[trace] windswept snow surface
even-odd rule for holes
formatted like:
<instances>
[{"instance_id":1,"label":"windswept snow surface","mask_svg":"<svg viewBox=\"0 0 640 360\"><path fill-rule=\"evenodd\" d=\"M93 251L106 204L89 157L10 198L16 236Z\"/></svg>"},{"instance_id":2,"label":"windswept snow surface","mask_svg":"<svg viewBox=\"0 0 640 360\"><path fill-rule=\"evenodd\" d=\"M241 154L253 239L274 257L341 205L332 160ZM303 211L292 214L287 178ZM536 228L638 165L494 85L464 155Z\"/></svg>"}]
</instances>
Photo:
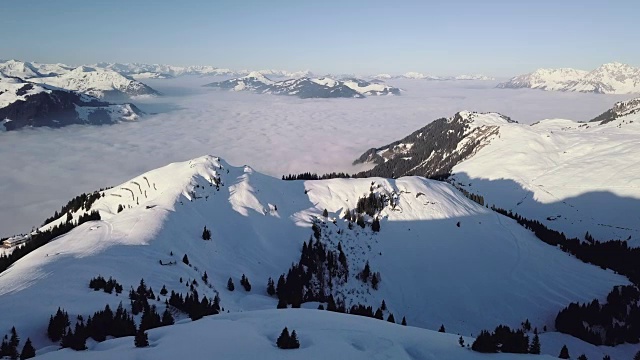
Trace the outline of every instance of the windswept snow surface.
<instances>
[{"instance_id":1,"label":"windswept snow surface","mask_svg":"<svg viewBox=\"0 0 640 360\"><path fill-rule=\"evenodd\" d=\"M335 249L340 241L348 258L350 273L348 283L335 283L334 296L343 299L347 305L360 303L378 307L383 299L398 322L405 315L409 324L434 330L444 323L449 332L470 335L502 323L517 327L527 317L537 328L551 327L558 311L573 301L603 300L613 286L628 283L624 277L584 263L542 242L516 223L468 200L450 185L417 177L409 177L392 180L379 178L314 181L285 181L264 175L247 166L234 167L214 156L206 156L147 172L104 192L91 208L100 212L102 220L86 223L24 257L0 275L0 329L7 329L15 325L23 338L31 337L38 349L52 345L44 336L48 318L60 306L67 310L72 318L80 314L87 316L109 303L114 309L121 300L127 305L126 295L114 296L88 289L88 279L98 275L114 277L127 289L138 284L141 277L157 293L162 286L184 293L189 289L179 279L199 279L206 270L211 286L199 285L200 295L219 295L224 309L233 312L276 308L276 299L266 296L266 279L285 273L291 264L299 260L301 246L311 235L311 221L319 217L326 246ZM377 233L356 226L350 231L341 214L371 191L395 198L396 207L387 206L381 212L381 231ZM380 290L373 290L354 278L367 261L381 276ZM225 285L229 276L238 284L241 274L246 274L253 286L252 292L227 291ZM203 226L211 229L212 241L201 240ZM188 255L192 268L180 262L184 254ZM162 266L160 262L176 261L176 265ZM329 219L325 220L320 214L328 209ZM75 220L82 214L82 210L72 215ZM63 216L48 227L65 220ZM126 209L117 213L119 204ZM214 183L221 184L219 192Z\"/></svg>"}]
</instances>

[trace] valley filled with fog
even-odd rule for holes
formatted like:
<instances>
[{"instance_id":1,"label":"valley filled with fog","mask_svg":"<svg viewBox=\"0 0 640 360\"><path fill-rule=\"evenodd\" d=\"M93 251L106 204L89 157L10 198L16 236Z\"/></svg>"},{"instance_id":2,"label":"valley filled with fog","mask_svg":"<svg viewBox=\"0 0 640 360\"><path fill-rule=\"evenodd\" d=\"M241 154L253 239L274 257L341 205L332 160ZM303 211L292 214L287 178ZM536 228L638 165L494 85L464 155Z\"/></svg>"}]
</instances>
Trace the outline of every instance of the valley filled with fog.
<instances>
[{"instance_id":1,"label":"valley filled with fog","mask_svg":"<svg viewBox=\"0 0 640 360\"><path fill-rule=\"evenodd\" d=\"M499 112L519 122L528 124L546 118L564 118L580 121L588 121L608 109L617 101L628 99L632 95L611 95L538 91L527 89L495 89L497 81L420 81L403 79L389 80L389 84L405 89L401 96L369 97L365 99L301 99L289 97L220 91L200 86L219 78L185 76L172 79L149 79L144 82L164 95L156 98L132 100L141 109L149 114L134 122L105 126L89 126L75 125L59 129L33 128L0 134L0 168L12 170L0 173L0 192L4 195L0 207L0 237L28 231L31 227L39 224L73 196L120 183L136 175L171 162L181 161L207 154L219 155L236 166L247 164L259 171L278 177L287 173L340 171L353 172L362 169L351 166L352 161L367 149L396 140L438 118L451 116L459 111Z\"/></svg>"}]
</instances>

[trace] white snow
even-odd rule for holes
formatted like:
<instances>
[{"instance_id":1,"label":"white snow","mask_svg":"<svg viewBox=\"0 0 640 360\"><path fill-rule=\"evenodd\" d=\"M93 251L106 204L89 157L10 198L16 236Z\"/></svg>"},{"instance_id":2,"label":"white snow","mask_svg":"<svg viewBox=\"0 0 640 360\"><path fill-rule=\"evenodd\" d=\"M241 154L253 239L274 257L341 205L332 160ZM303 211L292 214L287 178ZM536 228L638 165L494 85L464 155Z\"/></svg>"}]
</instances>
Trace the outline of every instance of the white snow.
<instances>
[{"instance_id":1,"label":"white snow","mask_svg":"<svg viewBox=\"0 0 640 360\"><path fill-rule=\"evenodd\" d=\"M99 98L107 97L114 92L131 96L140 95L148 92L148 88L143 84L135 80L126 77L114 71L100 68L92 68L84 66L80 66L65 74L57 76L34 78L30 79L30 81L57 87L64 89L76 91L90 95Z\"/></svg>"},{"instance_id":2,"label":"white snow","mask_svg":"<svg viewBox=\"0 0 640 360\"><path fill-rule=\"evenodd\" d=\"M119 359L154 360L183 358L202 359L210 358L246 360L260 359L267 360L296 359L322 360L327 359L348 359L352 360L389 359L405 360L426 359L451 360L466 359L538 359L543 360L556 358L548 355L537 356L509 354L481 354L459 346L457 335L440 333L413 327L393 324L383 321L316 310L298 309L247 312L213 316L194 322L188 322L149 331L150 348L134 348L132 337L110 340L94 345L92 349L84 352L76 352L67 349L45 354L41 359L56 360L86 359L89 355L92 359ZM281 350L274 345L284 326L290 331L295 330L300 340L301 348L292 350ZM473 341L467 337L466 342Z\"/></svg>"},{"instance_id":3,"label":"white snow","mask_svg":"<svg viewBox=\"0 0 640 360\"><path fill-rule=\"evenodd\" d=\"M509 88L529 88L556 91L590 92L608 94L625 94L640 93L640 68L636 68L625 64L615 62L605 64L592 71L577 70L569 68L553 69L539 69L531 73L514 77L507 82L499 84L498 87Z\"/></svg>"},{"instance_id":4,"label":"white snow","mask_svg":"<svg viewBox=\"0 0 640 360\"><path fill-rule=\"evenodd\" d=\"M551 228L564 232L569 236L583 238L587 230L597 239L602 240L630 238L633 245L640 245L640 228L635 210L640 202L640 181L636 175L640 172L640 163L635 159L640 151L640 113L620 117L606 124L592 123L582 123L561 119L544 120L531 126L509 123L492 114L475 115L473 126L493 126L500 130L476 155L454 167L454 178L472 192L482 194L486 202L518 213L526 217L538 219Z\"/></svg>"},{"instance_id":5,"label":"white snow","mask_svg":"<svg viewBox=\"0 0 640 360\"><path fill-rule=\"evenodd\" d=\"M284 181L264 175L247 167L233 167L216 157L206 156L147 172L106 191L90 210L99 210L103 220L86 223L26 256L0 275L0 328L17 327L23 338L30 337L38 349L50 345L42 330L51 314L61 305L74 317L78 314L88 315L108 303L114 307L127 298L92 291L87 286L89 279L98 275L115 277L126 289L137 284L141 278L157 292L164 284L170 290L184 291L185 286L177 280L199 278L206 270L213 287L200 286L197 291L210 297L219 292L224 309L234 312L276 308L276 300L264 294L268 277L276 278L299 259L301 244L309 238L311 221L325 209L336 222L323 225L325 240L331 249L340 241L347 255L350 271L349 283L334 283L334 295L345 300L346 304L362 303L377 307L384 300L399 322L404 315L410 324L436 330L443 322L450 332L470 335L502 323L517 326L527 317L535 327L552 326L556 313L570 302L604 298L614 285L627 283L626 278L584 263L542 242L516 223L468 200L448 184L412 177L391 180L377 178L316 181ZM381 212L382 230L378 233L360 229L349 230L341 215L348 208L354 208L358 198L367 195L372 187L375 193L387 194L395 199L396 208L387 207ZM367 260L382 277L379 290L372 290L354 278ZM237 282L241 274L246 274L254 286L251 292L224 290L229 276ZM200 237L204 226L211 229L212 241L203 241ZM176 259L176 266L160 266L158 261ZM219 177L224 185L218 192L212 182ZM188 254L192 267L181 264L183 254ZM118 214L117 207L122 204L126 208Z\"/></svg>"},{"instance_id":6,"label":"white snow","mask_svg":"<svg viewBox=\"0 0 640 360\"><path fill-rule=\"evenodd\" d=\"M31 89L25 91L24 94L18 95L18 91L26 86L30 84L21 80L0 75L0 108L5 107L14 102L20 100L24 101L28 96L42 92L51 92L40 85L31 84Z\"/></svg>"}]
</instances>

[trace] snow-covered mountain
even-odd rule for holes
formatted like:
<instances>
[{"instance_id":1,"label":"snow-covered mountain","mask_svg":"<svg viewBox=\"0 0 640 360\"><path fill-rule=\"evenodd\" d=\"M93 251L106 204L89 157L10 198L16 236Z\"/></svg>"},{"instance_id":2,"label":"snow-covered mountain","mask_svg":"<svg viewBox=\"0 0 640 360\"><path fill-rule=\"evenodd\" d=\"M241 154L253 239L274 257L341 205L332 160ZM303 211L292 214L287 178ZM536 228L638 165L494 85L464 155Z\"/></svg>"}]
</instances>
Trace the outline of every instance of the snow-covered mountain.
<instances>
[{"instance_id":1,"label":"snow-covered mountain","mask_svg":"<svg viewBox=\"0 0 640 360\"><path fill-rule=\"evenodd\" d=\"M140 82L114 71L100 68L93 68L84 66L80 66L64 74L57 76L53 76L30 78L29 81L48 85L79 92L103 99L109 99L118 100L141 96L151 96L158 95L158 92L146 85Z\"/></svg>"},{"instance_id":2,"label":"snow-covered mountain","mask_svg":"<svg viewBox=\"0 0 640 360\"><path fill-rule=\"evenodd\" d=\"M130 121L138 119L142 112L131 104L112 104L101 101L93 97L67 90L63 90L25 81L19 78L9 77L0 74L0 120L1 130L15 130L27 126L37 127L41 126L54 127L60 127L72 124L108 124L123 121Z\"/></svg>"},{"instance_id":3,"label":"snow-covered mountain","mask_svg":"<svg viewBox=\"0 0 640 360\"><path fill-rule=\"evenodd\" d=\"M273 77L291 78L308 77L313 76L309 70L297 71L293 71L270 69L256 70L258 71L248 70L233 70L226 68L219 68L211 66L178 66L159 64L125 63L110 63L102 62L90 66L100 68L112 70L137 79L152 78L166 78L186 75L209 76L229 76L238 77L247 75L254 72Z\"/></svg>"},{"instance_id":4,"label":"snow-covered mountain","mask_svg":"<svg viewBox=\"0 0 640 360\"><path fill-rule=\"evenodd\" d=\"M379 80L400 79L407 79L430 80L439 80L443 81L454 80L482 80L486 81L491 80L495 80L494 78L479 74L470 75L462 74L464 75L448 76L439 76L427 75L422 73L416 72L408 72L401 75L392 75L385 73L375 75L370 78Z\"/></svg>"},{"instance_id":5,"label":"snow-covered mountain","mask_svg":"<svg viewBox=\"0 0 640 360\"><path fill-rule=\"evenodd\" d=\"M296 96L302 98L362 98L366 96L391 95L400 95L400 89L386 85L378 81L370 82L354 78L349 78L340 80L336 80L328 77L316 78L310 78L306 77L294 79L290 79L276 82L268 78L259 72L253 72L246 76L208 84L204 86L231 90L236 91L249 91L257 93Z\"/></svg>"},{"instance_id":6,"label":"snow-covered mountain","mask_svg":"<svg viewBox=\"0 0 640 360\"><path fill-rule=\"evenodd\" d=\"M577 70L569 68L553 69L539 69L531 73L517 76L506 82L498 84L498 88L529 88L553 91L564 91L587 92L609 94L623 94L640 93L640 68L633 67L628 65L614 62L605 64L592 71Z\"/></svg>"},{"instance_id":7,"label":"snow-covered mountain","mask_svg":"<svg viewBox=\"0 0 640 360\"><path fill-rule=\"evenodd\" d=\"M519 124L498 113L481 114L472 112L461 112L450 118L436 120L399 141L367 151L355 163L370 162L376 165L367 175L376 176L393 176L419 175L431 177L447 177L464 187L467 191L484 196L485 202L540 221L550 228L565 232L569 236L583 238L586 231L601 240L618 239L627 240L634 245L640 245L640 229L635 209L640 205L640 189L637 175L640 171L640 164L635 160L640 150L640 114L638 110L639 99L616 104L614 108L587 124L559 119L544 120L532 125Z\"/></svg>"},{"instance_id":8,"label":"snow-covered mountain","mask_svg":"<svg viewBox=\"0 0 640 360\"><path fill-rule=\"evenodd\" d=\"M602 125L615 120L619 118L624 117L630 116L636 114L640 112L640 97L625 101L617 102L614 107L608 110L602 114L591 120L590 122L596 122ZM628 120L631 122L632 120Z\"/></svg>"},{"instance_id":9,"label":"snow-covered mountain","mask_svg":"<svg viewBox=\"0 0 640 360\"><path fill-rule=\"evenodd\" d=\"M393 179L376 178L311 181L285 181L260 174L247 166L235 167L216 157L206 156L147 172L127 182L76 201L38 230L42 232L77 221L91 212L99 214L100 220L88 221L26 255L0 274L0 330L15 326L22 339L30 338L41 355L58 347L46 338L48 318L61 306L74 320L78 315L87 316L109 304L112 309L131 302L124 296L89 290L89 280L98 275L115 278L126 289L137 286L141 279L158 294L161 288L186 294L190 287L206 297L219 296L222 309L231 313L191 324L182 313L174 310L179 326L150 331L150 341L159 347L146 353L149 357L170 345L163 341L174 335L181 338L192 332L212 334L202 328L244 329L247 349L271 346L265 353L272 357L280 355L272 345L282 325L299 329L303 348L316 355L335 336L342 335L356 350L368 353L381 351L392 356L406 351L416 359L435 354L439 358L473 358L479 356L457 346L458 333L467 336L502 323L517 328L526 318L537 328L552 327L556 313L570 302L603 299L613 286L629 282L624 277L588 264L538 240L531 232L507 218L467 199L450 184L417 177ZM384 318L393 313L397 323L404 317L410 325L435 330L443 323L450 335L409 328L316 310L257 310L274 309L279 300L266 294L268 279L286 275L292 264L310 264L302 254L312 248L309 241L329 251L339 265L315 278L303 289L303 300L331 296L339 304L379 307L385 302ZM89 344L89 354L106 357L134 356L131 338ZM356 214L356 224L344 219L347 212L365 204L364 198L370 198L367 213ZM226 287L230 279L237 284L243 274L253 285L249 292L239 286L232 292ZM49 354L51 359L77 357L66 350ZM167 295L159 295L148 302L163 309ZM559 345L551 340L546 352L556 356ZM302 306L317 309L318 302L310 301ZM236 346L239 356L227 356L243 359L242 346ZM380 231L374 231L375 218L379 219ZM205 240L203 228L209 229L210 240ZM583 344L576 352L595 348ZM361 280L366 267L373 273ZM550 333L567 341L568 336ZM222 342L224 335L212 335ZM349 347L344 354L355 352Z\"/></svg>"}]
</instances>

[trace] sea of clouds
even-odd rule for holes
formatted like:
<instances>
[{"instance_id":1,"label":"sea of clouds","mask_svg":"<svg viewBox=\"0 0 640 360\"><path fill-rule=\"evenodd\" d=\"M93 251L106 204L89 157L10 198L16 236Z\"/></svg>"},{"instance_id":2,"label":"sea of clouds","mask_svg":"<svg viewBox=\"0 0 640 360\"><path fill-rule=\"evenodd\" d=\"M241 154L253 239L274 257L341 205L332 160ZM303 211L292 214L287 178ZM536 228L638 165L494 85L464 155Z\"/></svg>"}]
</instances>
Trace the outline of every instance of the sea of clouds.
<instances>
[{"instance_id":1,"label":"sea of clouds","mask_svg":"<svg viewBox=\"0 0 640 360\"><path fill-rule=\"evenodd\" d=\"M107 126L71 126L60 129L36 128L0 134L0 237L26 232L49 216L75 195L103 187L117 185L143 172L177 161L181 161L207 154L218 155L234 165L249 165L258 171L279 177L283 174L302 172L356 171L351 162L368 148L381 146L405 136L437 118L448 117L461 110L500 112L522 123L530 123L547 118L565 118L581 121L589 120L612 106L614 102L632 97L623 96L502 89L495 89L496 81L439 81L397 80L388 82L405 90L402 96L370 97L363 99L298 99L292 97L226 92L200 86L217 78L182 77L174 79L144 80L151 86L165 94L160 98L133 100L144 111L158 114L146 116L141 121Z\"/></svg>"}]
</instances>

